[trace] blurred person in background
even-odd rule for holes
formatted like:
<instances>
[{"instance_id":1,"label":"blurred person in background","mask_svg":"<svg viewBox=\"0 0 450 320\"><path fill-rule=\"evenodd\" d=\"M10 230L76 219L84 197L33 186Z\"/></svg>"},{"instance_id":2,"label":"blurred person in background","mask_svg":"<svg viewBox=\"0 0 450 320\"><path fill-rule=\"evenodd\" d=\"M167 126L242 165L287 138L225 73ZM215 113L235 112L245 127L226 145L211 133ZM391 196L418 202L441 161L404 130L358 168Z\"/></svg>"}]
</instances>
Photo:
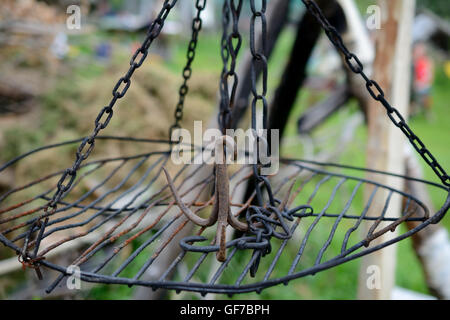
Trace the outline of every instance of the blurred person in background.
<instances>
[{"instance_id":1,"label":"blurred person in background","mask_svg":"<svg viewBox=\"0 0 450 320\"><path fill-rule=\"evenodd\" d=\"M432 98L431 94L434 77L434 63L427 53L427 48L425 44L420 42L413 47L413 66L414 70L413 87L413 101L411 113L412 116L416 115L423 111L428 119L432 116Z\"/></svg>"}]
</instances>

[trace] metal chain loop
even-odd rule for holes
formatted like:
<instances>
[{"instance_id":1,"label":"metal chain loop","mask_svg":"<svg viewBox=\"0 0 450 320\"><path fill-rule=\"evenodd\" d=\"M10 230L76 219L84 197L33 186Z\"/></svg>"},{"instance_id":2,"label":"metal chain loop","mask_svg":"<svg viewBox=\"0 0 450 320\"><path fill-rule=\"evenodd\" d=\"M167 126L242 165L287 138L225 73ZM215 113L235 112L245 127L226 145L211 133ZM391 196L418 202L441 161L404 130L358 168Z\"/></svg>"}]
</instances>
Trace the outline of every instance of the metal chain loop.
<instances>
[{"instance_id":1,"label":"metal chain loop","mask_svg":"<svg viewBox=\"0 0 450 320\"><path fill-rule=\"evenodd\" d=\"M175 119L174 124L170 127L169 134L169 139L171 139L173 130L180 128L180 123L183 117L183 110L186 96L189 90L188 82L191 77L192 73L192 64L195 58L198 39L199 34L202 28L203 22L201 16L202 11L205 9L207 0L196 0L195 7L197 11L195 16L192 21L192 33L190 41L188 45L187 55L186 53L187 61L182 72L183 82L179 89L179 98L174 114Z\"/></svg>"},{"instance_id":2,"label":"metal chain loop","mask_svg":"<svg viewBox=\"0 0 450 320\"><path fill-rule=\"evenodd\" d=\"M224 131L226 126L226 122L227 110L229 113L229 96L228 83L226 79L229 58L230 56L227 39L228 37L228 29L230 18L229 12L230 10L229 4L229 0L225 0L222 9L222 27L223 31L221 41L221 55L223 67L220 80L220 85L219 89L220 93L220 109L219 113L218 118L219 127Z\"/></svg>"},{"instance_id":3,"label":"metal chain loop","mask_svg":"<svg viewBox=\"0 0 450 320\"><path fill-rule=\"evenodd\" d=\"M57 190L51 200L47 205L55 210L57 205L64 193L70 189L76 177L76 174L82 162L88 158L94 148L96 138L99 132L107 127L113 115L113 108L118 100L124 97L128 90L131 84L131 77L135 71L142 65L148 55L148 51L152 42L160 33L166 19L170 11L178 0L166 0L162 8L157 17L150 26L146 38L140 48L134 53L130 62L130 67L125 76L121 77L115 85L112 92L112 98L108 106L102 108L95 120L95 126L93 131L90 136L86 137L79 146L76 153L76 159L72 168L66 170L57 184ZM88 144L88 148L83 154L83 151ZM66 180L69 180L66 185Z\"/></svg>"},{"instance_id":4,"label":"metal chain loop","mask_svg":"<svg viewBox=\"0 0 450 320\"><path fill-rule=\"evenodd\" d=\"M263 112L262 117L262 129L267 129L267 121L268 105L266 97L267 91L268 70L267 59L267 32L266 9L267 5L266 0L259 0L259 6L255 5L256 0L250 0L250 7L252 12L252 16L250 20L250 51L252 56L251 69L251 85L253 98L251 104L252 120L252 127L253 133L256 139L256 145L257 163L253 165L253 173L255 177L255 181L256 197L259 205L263 206L263 200L260 182L263 182L269 196L269 201L271 206L276 206L276 201L272 195L272 190L268 179L264 177L260 174L261 165L260 156L260 142L265 139L257 134L256 108L259 101L262 105ZM257 71L258 67L261 72L262 79L261 83L261 87L258 91L257 80ZM257 24L259 27L261 44L258 46L256 34ZM268 147L265 149L270 152Z\"/></svg>"},{"instance_id":5,"label":"metal chain loop","mask_svg":"<svg viewBox=\"0 0 450 320\"><path fill-rule=\"evenodd\" d=\"M253 98L252 101L252 129L256 131L256 106L259 100L262 102L263 108L263 121L262 125L263 129L267 129L267 99L266 101L267 87L268 71L266 55L267 49L267 24L265 15L266 7L266 0L260 0L261 2L260 9L256 9L255 0L251 0L250 3L251 9L253 14L250 21L250 51L252 56L251 71L251 85ZM259 49L258 47L255 31L258 19L260 23L261 45ZM262 82L262 88L258 91L257 84L257 69L261 68Z\"/></svg>"},{"instance_id":6,"label":"metal chain loop","mask_svg":"<svg viewBox=\"0 0 450 320\"><path fill-rule=\"evenodd\" d=\"M223 64L220 85L220 110L218 118L219 126L223 132L228 128L232 109L234 105L235 96L238 84L238 76L236 72L237 61L237 57L241 48L242 42L242 37L239 31L239 21L243 3L242 0L229 0L225 0L222 9L222 25L223 31L221 41L221 56ZM230 21L232 24L230 33Z\"/></svg>"},{"instance_id":7,"label":"metal chain loop","mask_svg":"<svg viewBox=\"0 0 450 320\"><path fill-rule=\"evenodd\" d=\"M314 0L301 0L304 4L309 12L316 18L324 30L327 36L336 48L342 53L349 68L356 74L360 74L366 83L366 88L373 99L381 103L386 110L388 116L396 127L400 128L411 144L424 160L429 165L445 186L450 187L450 177L430 151L426 147L419 137L412 131L399 111L395 108L387 101L383 90L375 80L371 79L365 74L363 65L359 59L354 53L350 52L343 42L342 38L338 32L330 23Z\"/></svg>"}]
</instances>

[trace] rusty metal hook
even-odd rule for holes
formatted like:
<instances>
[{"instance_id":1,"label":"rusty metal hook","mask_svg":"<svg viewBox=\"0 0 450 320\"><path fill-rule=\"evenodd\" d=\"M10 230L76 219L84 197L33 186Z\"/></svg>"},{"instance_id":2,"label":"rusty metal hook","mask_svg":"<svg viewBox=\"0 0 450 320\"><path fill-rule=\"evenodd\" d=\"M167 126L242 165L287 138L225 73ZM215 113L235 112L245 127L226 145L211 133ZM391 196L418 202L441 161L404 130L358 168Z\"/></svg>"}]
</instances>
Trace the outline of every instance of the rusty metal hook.
<instances>
[{"instance_id":1,"label":"rusty metal hook","mask_svg":"<svg viewBox=\"0 0 450 320\"><path fill-rule=\"evenodd\" d=\"M217 260L222 262L226 260L226 228L229 224L234 228L245 233L248 229L247 223L239 221L231 212L229 193L229 182L226 159L226 147L230 148L234 151L234 142L231 137L224 135L216 139L215 151L215 190L213 210L209 218L205 219L198 216L184 204L176 189L170 176L165 167L163 170L167 179L169 187L179 207L183 213L190 221L199 226L206 227L214 225L217 221L216 243L220 248L216 255Z\"/></svg>"}]
</instances>

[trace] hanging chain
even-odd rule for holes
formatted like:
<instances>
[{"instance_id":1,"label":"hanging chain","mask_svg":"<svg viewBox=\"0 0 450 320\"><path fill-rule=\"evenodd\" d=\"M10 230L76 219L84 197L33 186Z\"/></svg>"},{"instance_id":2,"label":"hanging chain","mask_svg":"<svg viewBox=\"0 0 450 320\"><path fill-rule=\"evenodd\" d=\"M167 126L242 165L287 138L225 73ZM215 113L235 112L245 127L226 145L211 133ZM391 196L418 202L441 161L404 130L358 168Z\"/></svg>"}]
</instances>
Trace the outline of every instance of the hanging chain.
<instances>
[{"instance_id":1,"label":"hanging chain","mask_svg":"<svg viewBox=\"0 0 450 320\"><path fill-rule=\"evenodd\" d=\"M260 182L263 182L269 195L270 205L275 206L275 202L269 180L260 174L261 163L260 158L260 152L259 148L261 139L257 132L256 110L258 102L261 101L263 111L262 116L262 129L267 129L267 98L266 100L267 88L268 70L266 54L267 54L267 32L266 9L266 0L259 0L259 7L255 4L256 0L250 0L250 4L252 15L250 22L250 51L252 56L251 67L251 80L252 94L253 98L251 104L252 108L251 123L253 133L256 139L256 150L257 160L253 167L253 173L256 179L255 185L257 200L260 206L263 206L263 200ZM262 79L260 91L257 87L257 69L261 70ZM258 47L258 42L256 28L259 19L260 35L261 43ZM266 146L266 151L269 151L268 146ZM267 145L267 138L265 142Z\"/></svg>"},{"instance_id":2,"label":"hanging chain","mask_svg":"<svg viewBox=\"0 0 450 320\"><path fill-rule=\"evenodd\" d=\"M238 84L238 76L236 72L237 58L239 52L242 44L242 37L239 31L239 22L243 1L241 0L237 0L237 4L234 0L225 0L222 10L222 22L223 32L221 40L221 56L223 64L220 85L220 109L218 123L224 134L230 123L231 111L234 105L235 96ZM230 16L232 24L230 33L229 34ZM231 86L231 91L230 88L230 81L232 81Z\"/></svg>"},{"instance_id":3,"label":"hanging chain","mask_svg":"<svg viewBox=\"0 0 450 320\"><path fill-rule=\"evenodd\" d=\"M267 91L267 86L268 70L266 54L267 50L267 25L265 13L266 9L266 0L260 0L261 3L259 11L255 4L255 0L251 0L250 3L252 14L250 25L250 49L252 57L251 68L251 83L253 99L252 100L252 129L257 130L256 115L256 107L259 101L261 101L263 109L263 120L262 125L263 129L267 129L267 101L266 97ZM258 47L255 29L258 20L260 20L260 24L261 44L259 49ZM262 82L262 87L259 93L258 91L257 84L257 69L261 68Z\"/></svg>"},{"instance_id":4,"label":"hanging chain","mask_svg":"<svg viewBox=\"0 0 450 320\"><path fill-rule=\"evenodd\" d=\"M131 84L131 78L133 74L143 63L147 57L149 49L154 39L158 37L164 25L166 19L169 13L178 0L165 0L163 6L155 20L153 21L148 30L147 35L140 48L137 49L130 61L130 67L126 74L120 78L114 87L112 93L113 97L108 105L102 108L95 120L95 126L91 135L83 139L78 148L76 154L76 159L71 168L66 169L60 178L57 184L57 189L52 198L47 204L44 209L44 214L39 217L38 221L44 217L47 218L41 225L40 238L47 223L48 222L48 216L56 212L58 202L67 191L69 191L76 178L77 172L80 167L82 162L88 158L94 148L96 138L99 132L107 127L113 115L113 108L118 100L123 99ZM27 251L27 245L25 245L19 257L24 261L35 261L39 247L40 239L38 238L34 249L33 257L29 257ZM25 242L27 244L35 225L34 223ZM50 213L48 211L49 207L52 209Z\"/></svg>"},{"instance_id":5,"label":"hanging chain","mask_svg":"<svg viewBox=\"0 0 450 320\"><path fill-rule=\"evenodd\" d=\"M229 0L225 0L223 4L222 11L222 29L223 31L221 41L221 55L223 68L222 70L219 89L220 93L220 101L218 119L219 128L224 132L226 127L226 123L227 111L229 108L229 93L227 80L226 75L227 73L230 54L229 52L227 40L228 36L228 30L230 19L230 13Z\"/></svg>"},{"instance_id":6,"label":"hanging chain","mask_svg":"<svg viewBox=\"0 0 450 320\"><path fill-rule=\"evenodd\" d=\"M183 82L179 89L179 98L174 115L175 120L173 125L170 128L169 135L169 139L171 139L173 130L180 128L180 123L183 117L183 110L184 106L185 98L189 90L189 88L187 84L192 74L192 68L191 66L195 58L198 39L199 34L202 28L203 22L201 18L201 13L205 8L207 0L197 0L195 6L197 10L196 15L192 21L192 32L191 39L188 45L187 56L187 61L185 66L182 72Z\"/></svg>"},{"instance_id":7,"label":"hanging chain","mask_svg":"<svg viewBox=\"0 0 450 320\"><path fill-rule=\"evenodd\" d=\"M450 177L421 140L412 130L407 124L404 118L398 110L390 105L386 99L383 91L379 84L374 80L368 77L363 70L363 65L359 59L354 53L350 52L343 42L342 38L336 28L332 26L314 0L302 0L308 10L318 21L324 30L327 36L335 47L342 53L349 68L356 74L360 74L366 83L366 88L373 99L381 103L386 110L388 116L391 120L405 135L415 149L440 179L444 185L450 187Z\"/></svg>"},{"instance_id":8,"label":"hanging chain","mask_svg":"<svg viewBox=\"0 0 450 320\"><path fill-rule=\"evenodd\" d=\"M113 115L113 108L118 100L123 98L127 92L131 84L131 78L134 73L144 62L148 55L148 51L154 39L158 37L164 25L166 19L169 13L174 6L177 0L166 0L156 19L152 23L148 30L147 35L140 48L134 53L130 62L130 67L126 74L118 80L112 91L113 96L109 104L101 109L95 120L95 126L93 131L90 136L86 137L79 146L76 153L76 159L72 167L65 170L57 184L57 190L52 198L48 203L48 207L55 209L63 194L70 189L76 177L77 172L82 162L88 158L92 151L95 145L95 139L100 131L107 127Z\"/></svg>"}]
</instances>

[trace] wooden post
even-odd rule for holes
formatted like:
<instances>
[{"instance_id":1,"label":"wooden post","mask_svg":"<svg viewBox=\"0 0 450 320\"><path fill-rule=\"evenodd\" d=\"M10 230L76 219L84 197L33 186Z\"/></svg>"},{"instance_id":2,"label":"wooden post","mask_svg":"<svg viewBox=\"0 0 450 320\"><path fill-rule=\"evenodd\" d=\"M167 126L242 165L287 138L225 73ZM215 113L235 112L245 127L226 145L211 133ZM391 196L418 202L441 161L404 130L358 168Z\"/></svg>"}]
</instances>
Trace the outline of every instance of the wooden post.
<instances>
[{"instance_id":1,"label":"wooden post","mask_svg":"<svg viewBox=\"0 0 450 320\"><path fill-rule=\"evenodd\" d=\"M384 90L386 97L407 119L410 91L411 32L415 9L415 0L379 0L378 4L381 9L381 29L376 31L376 56L374 64L374 77ZM404 151L406 140L400 130L391 123L384 108L376 101L370 100L368 107L368 127L369 133L367 153L367 164L368 168L398 173L405 173ZM359 281L358 298L363 299L390 299L395 280L396 246L389 246L362 259ZM368 178L401 190L405 187L399 179L370 174ZM370 214L379 216L383 209L387 194L379 190L374 200L374 205ZM399 216L402 205L400 197L392 197L386 216ZM384 242L395 236L395 232L386 234L372 242L371 246ZM370 285L370 278L375 276L378 281L378 285ZM370 194L372 190L369 186L366 191ZM385 227L381 223L379 228Z\"/></svg>"}]
</instances>

